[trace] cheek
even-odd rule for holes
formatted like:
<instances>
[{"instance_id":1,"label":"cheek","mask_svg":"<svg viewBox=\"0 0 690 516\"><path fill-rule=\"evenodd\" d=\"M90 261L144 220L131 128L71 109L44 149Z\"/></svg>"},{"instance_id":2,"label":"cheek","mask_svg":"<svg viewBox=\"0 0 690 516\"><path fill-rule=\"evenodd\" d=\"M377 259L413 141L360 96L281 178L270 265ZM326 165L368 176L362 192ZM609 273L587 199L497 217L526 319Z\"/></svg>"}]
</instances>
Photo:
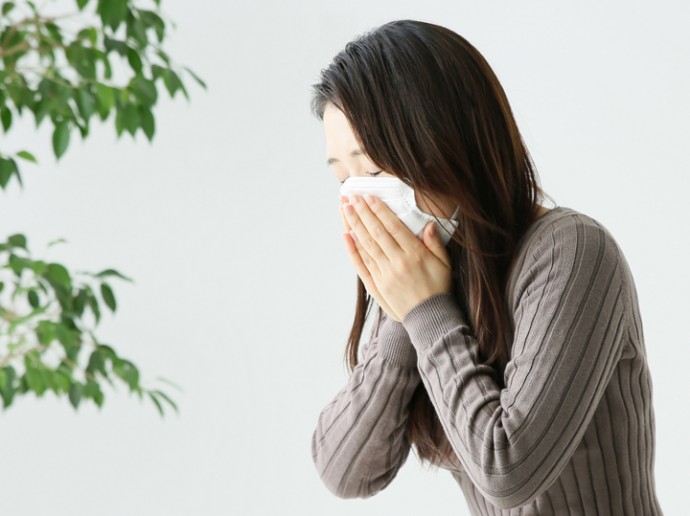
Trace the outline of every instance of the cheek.
<instances>
[{"instance_id":1,"label":"cheek","mask_svg":"<svg viewBox=\"0 0 690 516\"><path fill-rule=\"evenodd\" d=\"M348 178L348 173L346 168L341 165L334 164L330 166L334 167L333 168L333 173L338 182L339 183L343 181Z\"/></svg>"}]
</instances>

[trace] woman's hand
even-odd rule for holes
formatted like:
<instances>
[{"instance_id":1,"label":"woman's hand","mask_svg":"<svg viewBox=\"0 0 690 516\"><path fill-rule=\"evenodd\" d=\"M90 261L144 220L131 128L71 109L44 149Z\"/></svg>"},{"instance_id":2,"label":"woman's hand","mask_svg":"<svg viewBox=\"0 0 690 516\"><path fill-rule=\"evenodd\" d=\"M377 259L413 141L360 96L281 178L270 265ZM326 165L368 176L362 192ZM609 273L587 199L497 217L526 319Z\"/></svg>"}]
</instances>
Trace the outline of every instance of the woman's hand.
<instances>
[{"instance_id":1,"label":"woman's hand","mask_svg":"<svg viewBox=\"0 0 690 516\"><path fill-rule=\"evenodd\" d=\"M369 295L373 297L388 317L400 322L399 318L385 302L368 274L364 276L357 271ZM344 235L349 254L352 260L356 270L357 270L357 263L362 260L358 258L359 251L356 244L349 236L351 229L343 211L343 202L347 202L348 198L345 196L341 196L340 214L346 231L346 236Z\"/></svg>"},{"instance_id":2,"label":"woman's hand","mask_svg":"<svg viewBox=\"0 0 690 516\"><path fill-rule=\"evenodd\" d=\"M412 233L384 202L372 195L368 200L357 195L350 195L350 203L344 203L341 207L351 232L344 236L349 253L358 274L371 296L383 307L388 306L387 314L400 323L413 307L436 294L452 291L452 266L450 257L443 243L436 233L433 220L425 227L422 240Z\"/></svg>"}]
</instances>

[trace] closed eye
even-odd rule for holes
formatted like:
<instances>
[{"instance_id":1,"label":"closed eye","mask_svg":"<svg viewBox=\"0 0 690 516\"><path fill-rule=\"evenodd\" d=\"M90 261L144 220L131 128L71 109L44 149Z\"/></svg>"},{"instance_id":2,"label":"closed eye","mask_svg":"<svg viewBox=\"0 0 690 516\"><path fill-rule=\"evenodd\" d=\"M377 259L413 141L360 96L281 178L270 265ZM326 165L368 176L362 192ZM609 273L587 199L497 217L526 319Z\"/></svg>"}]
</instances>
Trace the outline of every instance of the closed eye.
<instances>
[{"instance_id":1,"label":"closed eye","mask_svg":"<svg viewBox=\"0 0 690 516\"><path fill-rule=\"evenodd\" d=\"M376 172L366 172L366 174L368 174L373 177L374 177L378 175L384 171L380 170ZM343 184L347 179L346 177L346 180L340 181L340 184Z\"/></svg>"}]
</instances>

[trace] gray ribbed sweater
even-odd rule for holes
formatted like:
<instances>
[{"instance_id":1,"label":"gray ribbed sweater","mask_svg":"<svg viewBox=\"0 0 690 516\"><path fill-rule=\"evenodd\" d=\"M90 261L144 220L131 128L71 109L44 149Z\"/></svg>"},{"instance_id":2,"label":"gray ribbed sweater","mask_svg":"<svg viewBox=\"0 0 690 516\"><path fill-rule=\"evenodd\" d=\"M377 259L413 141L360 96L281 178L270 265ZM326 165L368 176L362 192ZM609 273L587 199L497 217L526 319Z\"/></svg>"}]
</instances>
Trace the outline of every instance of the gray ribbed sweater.
<instances>
[{"instance_id":1,"label":"gray ribbed sweater","mask_svg":"<svg viewBox=\"0 0 690 516\"><path fill-rule=\"evenodd\" d=\"M654 516L663 514L654 489L655 419L652 401L652 388L635 285L626 259L610 232L594 219L568 207L558 206L533 222L520 240L515 266L508 280L508 304L514 323L510 360L504 373L506 389L498 389L493 368L476 364L477 342L469 328L466 315L451 292L439 294L417 304L400 323L381 313L370 339L361 346L362 358L345 385L320 413L311 443L314 464L325 486L339 498L369 498L389 485L407 458L411 448L406 435L409 402L419 382L423 383L455 453L455 462L441 467L450 471L464 493L472 515L567 515Z\"/></svg>"}]
</instances>

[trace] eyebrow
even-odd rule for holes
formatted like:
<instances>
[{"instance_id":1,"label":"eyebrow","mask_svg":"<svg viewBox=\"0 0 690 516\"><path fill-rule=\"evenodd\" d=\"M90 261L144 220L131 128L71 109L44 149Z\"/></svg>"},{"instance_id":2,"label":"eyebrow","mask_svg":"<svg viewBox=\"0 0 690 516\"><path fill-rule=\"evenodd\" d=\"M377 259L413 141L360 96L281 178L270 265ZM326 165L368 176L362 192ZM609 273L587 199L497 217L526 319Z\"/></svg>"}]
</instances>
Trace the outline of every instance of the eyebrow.
<instances>
[{"instance_id":1,"label":"eyebrow","mask_svg":"<svg viewBox=\"0 0 690 516\"><path fill-rule=\"evenodd\" d=\"M357 148L350 153L350 156L355 156L362 155L363 153L361 149ZM328 167L329 166L334 163L339 161L338 159L334 158L329 158L326 163Z\"/></svg>"}]
</instances>

